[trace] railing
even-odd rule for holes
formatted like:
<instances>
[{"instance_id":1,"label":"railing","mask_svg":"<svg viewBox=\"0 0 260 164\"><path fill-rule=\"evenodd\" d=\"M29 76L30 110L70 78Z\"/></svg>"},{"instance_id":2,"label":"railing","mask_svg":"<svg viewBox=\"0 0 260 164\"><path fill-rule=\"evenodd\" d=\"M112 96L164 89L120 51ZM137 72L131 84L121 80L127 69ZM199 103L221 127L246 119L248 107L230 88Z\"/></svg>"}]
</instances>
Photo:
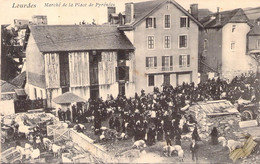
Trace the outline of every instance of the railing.
<instances>
[{"instance_id":1,"label":"railing","mask_svg":"<svg viewBox=\"0 0 260 164\"><path fill-rule=\"evenodd\" d=\"M173 71L173 69L174 71L173 66L161 66L159 67L146 67L146 71L149 72L164 71Z\"/></svg>"},{"instance_id":2,"label":"railing","mask_svg":"<svg viewBox=\"0 0 260 164\"><path fill-rule=\"evenodd\" d=\"M173 71L173 67L171 66L162 66L162 71Z\"/></svg>"}]
</instances>

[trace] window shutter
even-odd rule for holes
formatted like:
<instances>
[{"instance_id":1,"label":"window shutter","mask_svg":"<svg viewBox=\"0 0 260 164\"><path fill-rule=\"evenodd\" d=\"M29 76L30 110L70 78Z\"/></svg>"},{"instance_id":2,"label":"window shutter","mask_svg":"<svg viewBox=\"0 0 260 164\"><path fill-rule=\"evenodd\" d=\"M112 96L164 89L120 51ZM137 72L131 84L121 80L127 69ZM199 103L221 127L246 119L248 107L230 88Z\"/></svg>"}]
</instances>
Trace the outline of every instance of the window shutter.
<instances>
[{"instance_id":1,"label":"window shutter","mask_svg":"<svg viewBox=\"0 0 260 164\"><path fill-rule=\"evenodd\" d=\"M190 18L188 16L188 25L186 26L190 27Z\"/></svg>"},{"instance_id":2,"label":"window shutter","mask_svg":"<svg viewBox=\"0 0 260 164\"><path fill-rule=\"evenodd\" d=\"M165 57L163 55L162 60L162 66L165 66Z\"/></svg>"},{"instance_id":3,"label":"window shutter","mask_svg":"<svg viewBox=\"0 0 260 164\"><path fill-rule=\"evenodd\" d=\"M190 55L187 55L187 64L189 67L190 63Z\"/></svg>"},{"instance_id":4,"label":"window shutter","mask_svg":"<svg viewBox=\"0 0 260 164\"><path fill-rule=\"evenodd\" d=\"M149 59L150 58L146 57L146 67L149 67Z\"/></svg>"},{"instance_id":5,"label":"window shutter","mask_svg":"<svg viewBox=\"0 0 260 164\"><path fill-rule=\"evenodd\" d=\"M182 18L180 16L180 27L182 27Z\"/></svg>"},{"instance_id":6,"label":"window shutter","mask_svg":"<svg viewBox=\"0 0 260 164\"><path fill-rule=\"evenodd\" d=\"M119 79L119 75L118 72L119 74L118 67L115 67L116 71L116 80L118 83Z\"/></svg>"},{"instance_id":7,"label":"window shutter","mask_svg":"<svg viewBox=\"0 0 260 164\"><path fill-rule=\"evenodd\" d=\"M146 18L146 28L148 28L148 18Z\"/></svg>"},{"instance_id":8,"label":"window shutter","mask_svg":"<svg viewBox=\"0 0 260 164\"><path fill-rule=\"evenodd\" d=\"M157 57L154 57L154 67L157 67Z\"/></svg>"},{"instance_id":9,"label":"window shutter","mask_svg":"<svg viewBox=\"0 0 260 164\"><path fill-rule=\"evenodd\" d=\"M182 66L182 56L180 54L179 59L179 65Z\"/></svg>"},{"instance_id":10,"label":"window shutter","mask_svg":"<svg viewBox=\"0 0 260 164\"><path fill-rule=\"evenodd\" d=\"M154 18L154 28L156 28L156 18Z\"/></svg>"},{"instance_id":11,"label":"window shutter","mask_svg":"<svg viewBox=\"0 0 260 164\"><path fill-rule=\"evenodd\" d=\"M170 66L173 66L173 56L170 56Z\"/></svg>"},{"instance_id":12,"label":"window shutter","mask_svg":"<svg viewBox=\"0 0 260 164\"><path fill-rule=\"evenodd\" d=\"M125 81L129 81L129 67L127 65L125 68Z\"/></svg>"}]
</instances>

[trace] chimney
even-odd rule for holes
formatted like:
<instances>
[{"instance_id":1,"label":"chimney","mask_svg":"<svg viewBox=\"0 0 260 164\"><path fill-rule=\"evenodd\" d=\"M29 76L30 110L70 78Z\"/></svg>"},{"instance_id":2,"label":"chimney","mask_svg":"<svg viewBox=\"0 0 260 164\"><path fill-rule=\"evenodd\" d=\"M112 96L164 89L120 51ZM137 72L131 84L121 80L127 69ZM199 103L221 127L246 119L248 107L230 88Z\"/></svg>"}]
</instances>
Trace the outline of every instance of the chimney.
<instances>
[{"instance_id":1,"label":"chimney","mask_svg":"<svg viewBox=\"0 0 260 164\"><path fill-rule=\"evenodd\" d=\"M108 22L110 22L110 14L116 13L116 7L107 7L107 15L108 13L107 18L108 18Z\"/></svg>"},{"instance_id":2,"label":"chimney","mask_svg":"<svg viewBox=\"0 0 260 164\"><path fill-rule=\"evenodd\" d=\"M190 6L190 10L191 14L194 18L198 20L198 4L191 4Z\"/></svg>"},{"instance_id":3,"label":"chimney","mask_svg":"<svg viewBox=\"0 0 260 164\"><path fill-rule=\"evenodd\" d=\"M32 18L32 23L36 25L47 25L48 24L47 21L47 16L43 15L33 15Z\"/></svg>"},{"instance_id":4,"label":"chimney","mask_svg":"<svg viewBox=\"0 0 260 164\"><path fill-rule=\"evenodd\" d=\"M221 21L221 15L219 11L219 7L217 7L216 20L219 24Z\"/></svg>"},{"instance_id":5,"label":"chimney","mask_svg":"<svg viewBox=\"0 0 260 164\"><path fill-rule=\"evenodd\" d=\"M125 23L129 23L133 21L134 17L134 3L132 2L128 3L126 3L125 6Z\"/></svg>"}]
</instances>

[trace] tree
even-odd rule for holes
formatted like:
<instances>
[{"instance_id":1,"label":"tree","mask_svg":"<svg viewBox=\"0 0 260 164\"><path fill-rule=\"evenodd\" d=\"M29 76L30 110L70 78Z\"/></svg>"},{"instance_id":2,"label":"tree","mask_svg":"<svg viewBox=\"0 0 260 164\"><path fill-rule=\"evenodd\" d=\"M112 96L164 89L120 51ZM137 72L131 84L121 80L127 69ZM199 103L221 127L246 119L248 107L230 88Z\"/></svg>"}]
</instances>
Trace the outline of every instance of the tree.
<instances>
[{"instance_id":1,"label":"tree","mask_svg":"<svg viewBox=\"0 0 260 164\"><path fill-rule=\"evenodd\" d=\"M16 32L14 28L8 28L8 25L2 25L1 28L1 79L7 81L12 79L18 75L20 73L21 69L17 67L22 63L14 61L13 57L17 55L14 47L16 43L16 40L14 39L17 35L17 30Z\"/></svg>"}]
</instances>

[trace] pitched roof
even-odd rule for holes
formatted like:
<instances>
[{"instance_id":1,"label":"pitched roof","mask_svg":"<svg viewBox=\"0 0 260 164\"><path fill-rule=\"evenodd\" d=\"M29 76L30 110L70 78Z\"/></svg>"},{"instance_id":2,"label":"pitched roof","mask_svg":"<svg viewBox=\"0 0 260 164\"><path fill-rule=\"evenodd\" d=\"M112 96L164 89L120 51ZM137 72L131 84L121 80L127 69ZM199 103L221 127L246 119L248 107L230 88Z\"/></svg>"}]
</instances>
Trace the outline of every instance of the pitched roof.
<instances>
[{"instance_id":1,"label":"pitched roof","mask_svg":"<svg viewBox=\"0 0 260 164\"><path fill-rule=\"evenodd\" d=\"M188 16L196 23L200 26L202 26L200 22L197 20L187 11L180 5L175 1L173 0L155 0L151 1L148 1L144 2L134 3L134 13L135 19L134 21L130 23L130 25L135 26L137 25L143 20L151 14L159 9L161 6L162 5L168 2L172 3L174 5L180 10Z\"/></svg>"},{"instance_id":2,"label":"pitched roof","mask_svg":"<svg viewBox=\"0 0 260 164\"><path fill-rule=\"evenodd\" d=\"M15 93L19 96L26 96L27 95L24 89L15 89Z\"/></svg>"},{"instance_id":3,"label":"pitched roof","mask_svg":"<svg viewBox=\"0 0 260 164\"><path fill-rule=\"evenodd\" d=\"M250 20L255 20L259 18L260 14L260 7L255 7L257 8L247 8L243 9L245 13Z\"/></svg>"},{"instance_id":4,"label":"pitched roof","mask_svg":"<svg viewBox=\"0 0 260 164\"><path fill-rule=\"evenodd\" d=\"M88 101L78 96L73 93L69 92L67 92L53 99L54 102L58 104L67 104L77 102L84 102Z\"/></svg>"},{"instance_id":5,"label":"pitched roof","mask_svg":"<svg viewBox=\"0 0 260 164\"><path fill-rule=\"evenodd\" d=\"M24 88L26 81L26 71L23 72L17 76L12 80L10 82L15 85L21 88Z\"/></svg>"},{"instance_id":6,"label":"pitched roof","mask_svg":"<svg viewBox=\"0 0 260 164\"><path fill-rule=\"evenodd\" d=\"M254 36L255 35L260 35L260 24L256 23L255 24L251 30L249 31L248 35Z\"/></svg>"},{"instance_id":7,"label":"pitched roof","mask_svg":"<svg viewBox=\"0 0 260 164\"><path fill-rule=\"evenodd\" d=\"M18 89L18 87L8 82L1 80L1 91L2 93L7 92L15 92L15 89Z\"/></svg>"},{"instance_id":8,"label":"pitched roof","mask_svg":"<svg viewBox=\"0 0 260 164\"><path fill-rule=\"evenodd\" d=\"M198 9L198 20L200 20L209 15L213 13L208 9Z\"/></svg>"},{"instance_id":9,"label":"pitched roof","mask_svg":"<svg viewBox=\"0 0 260 164\"><path fill-rule=\"evenodd\" d=\"M125 35L117 30L117 27L113 25L38 25L34 26L30 26L31 33L33 36L38 47L41 52L46 52L69 51L73 51L94 50L107 50L130 49L134 49L134 47Z\"/></svg>"},{"instance_id":10,"label":"pitched roof","mask_svg":"<svg viewBox=\"0 0 260 164\"><path fill-rule=\"evenodd\" d=\"M249 21L248 17L245 15L244 11L240 8L232 10L215 13L211 14L204 18L200 21L204 26L204 28L220 28L227 24L228 23L248 23ZM220 18L218 20L218 14L219 14Z\"/></svg>"},{"instance_id":11,"label":"pitched roof","mask_svg":"<svg viewBox=\"0 0 260 164\"><path fill-rule=\"evenodd\" d=\"M45 80L45 76L44 75L40 75L35 73L29 72L27 72L28 79L28 83L29 83L36 86L41 88L45 88L46 86Z\"/></svg>"}]
</instances>

